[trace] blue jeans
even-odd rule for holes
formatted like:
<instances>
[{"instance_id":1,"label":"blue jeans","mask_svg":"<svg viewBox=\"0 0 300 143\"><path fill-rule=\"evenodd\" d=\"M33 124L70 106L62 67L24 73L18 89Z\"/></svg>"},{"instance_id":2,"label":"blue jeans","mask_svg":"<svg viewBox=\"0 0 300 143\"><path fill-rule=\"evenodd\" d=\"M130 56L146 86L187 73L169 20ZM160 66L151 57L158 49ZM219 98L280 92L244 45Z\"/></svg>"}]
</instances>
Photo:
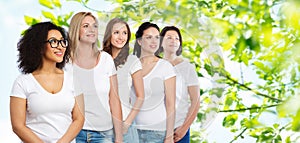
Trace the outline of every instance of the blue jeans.
<instances>
[{"instance_id":1,"label":"blue jeans","mask_svg":"<svg viewBox=\"0 0 300 143\"><path fill-rule=\"evenodd\" d=\"M124 143L139 143L139 139L137 129L136 129L134 124L132 124L128 129L127 133L123 135L123 139Z\"/></svg>"},{"instance_id":2,"label":"blue jeans","mask_svg":"<svg viewBox=\"0 0 300 143\"><path fill-rule=\"evenodd\" d=\"M182 139L175 143L190 143L190 129L188 129L187 133L185 135Z\"/></svg>"},{"instance_id":3,"label":"blue jeans","mask_svg":"<svg viewBox=\"0 0 300 143\"><path fill-rule=\"evenodd\" d=\"M108 130L104 131L98 131L86 130L82 129L79 133L76 138L76 143L113 143L114 136L114 132L113 129Z\"/></svg>"},{"instance_id":4,"label":"blue jeans","mask_svg":"<svg viewBox=\"0 0 300 143\"><path fill-rule=\"evenodd\" d=\"M160 131L148 130L144 130L138 129L139 141L141 143L163 143L166 135L166 131Z\"/></svg>"}]
</instances>

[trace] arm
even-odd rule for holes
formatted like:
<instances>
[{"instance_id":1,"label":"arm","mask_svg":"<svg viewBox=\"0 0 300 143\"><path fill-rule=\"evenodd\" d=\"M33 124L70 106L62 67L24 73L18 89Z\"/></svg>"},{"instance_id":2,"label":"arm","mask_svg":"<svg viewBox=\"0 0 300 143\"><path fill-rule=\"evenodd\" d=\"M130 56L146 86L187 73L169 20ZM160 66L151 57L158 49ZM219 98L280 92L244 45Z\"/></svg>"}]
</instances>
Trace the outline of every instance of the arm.
<instances>
[{"instance_id":1,"label":"arm","mask_svg":"<svg viewBox=\"0 0 300 143\"><path fill-rule=\"evenodd\" d=\"M66 132L57 142L58 143L68 143L72 141L75 138L82 128L84 123L84 100L83 93L75 98L75 104L72 113L72 117L73 121Z\"/></svg>"},{"instance_id":2,"label":"arm","mask_svg":"<svg viewBox=\"0 0 300 143\"><path fill-rule=\"evenodd\" d=\"M200 107L200 97L199 86L188 86L188 92L190 96L191 104L191 105L188 111L187 116L182 126L180 126L175 130L174 137L174 141L176 142L180 140L186 133L189 128L193 122L197 115L198 111Z\"/></svg>"},{"instance_id":3,"label":"arm","mask_svg":"<svg viewBox=\"0 0 300 143\"><path fill-rule=\"evenodd\" d=\"M37 135L33 133L31 129L29 129L26 125L26 99L24 99L16 97L10 97L10 114L12 127L13 131L23 142L28 143L43 143L43 142Z\"/></svg>"},{"instance_id":4,"label":"arm","mask_svg":"<svg viewBox=\"0 0 300 143\"><path fill-rule=\"evenodd\" d=\"M166 130L166 137L164 142L166 143L166 142L170 143L170 142L174 143L173 139L175 116L175 110L176 88L176 78L175 76L165 80L164 84L165 86L166 106L166 112L167 116L166 123L167 123Z\"/></svg>"},{"instance_id":5,"label":"arm","mask_svg":"<svg viewBox=\"0 0 300 143\"><path fill-rule=\"evenodd\" d=\"M123 142L122 125L122 112L120 99L118 95L118 88L117 77L116 75L112 75L110 78L110 85L109 100L110 108L111 110L113 123L115 136L115 142Z\"/></svg>"},{"instance_id":6,"label":"arm","mask_svg":"<svg viewBox=\"0 0 300 143\"><path fill-rule=\"evenodd\" d=\"M131 111L128 116L124 122L124 129L123 133L126 133L128 128L132 123L139 111L143 103L144 99L144 87L142 74L141 70L139 70L133 74L132 75L133 83L136 95L136 100L133 106Z\"/></svg>"}]
</instances>

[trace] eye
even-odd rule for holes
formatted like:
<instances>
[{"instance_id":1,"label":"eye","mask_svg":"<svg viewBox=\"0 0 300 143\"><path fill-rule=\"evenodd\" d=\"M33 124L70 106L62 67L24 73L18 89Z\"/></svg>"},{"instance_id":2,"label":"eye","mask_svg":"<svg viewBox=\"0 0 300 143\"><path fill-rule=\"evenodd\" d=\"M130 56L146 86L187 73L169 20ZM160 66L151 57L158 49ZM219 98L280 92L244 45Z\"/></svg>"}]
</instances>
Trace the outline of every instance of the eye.
<instances>
[{"instance_id":1,"label":"eye","mask_svg":"<svg viewBox=\"0 0 300 143\"><path fill-rule=\"evenodd\" d=\"M82 26L85 28L88 28L88 25L86 24Z\"/></svg>"},{"instance_id":2,"label":"eye","mask_svg":"<svg viewBox=\"0 0 300 143\"><path fill-rule=\"evenodd\" d=\"M119 34L119 32L118 31L114 31L113 34Z\"/></svg>"},{"instance_id":3,"label":"eye","mask_svg":"<svg viewBox=\"0 0 300 143\"><path fill-rule=\"evenodd\" d=\"M152 36L146 36L145 38L148 40L152 39Z\"/></svg>"},{"instance_id":4,"label":"eye","mask_svg":"<svg viewBox=\"0 0 300 143\"><path fill-rule=\"evenodd\" d=\"M155 36L155 37L158 41L160 38L160 36Z\"/></svg>"},{"instance_id":5,"label":"eye","mask_svg":"<svg viewBox=\"0 0 300 143\"><path fill-rule=\"evenodd\" d=\"M52 44L57 44L58 42L58 40L56 39L49 39L49 43Z\"/></svg>"},{"instance_id":6,"label":"eye","mask_svg":"<svg viewBox=\"0 0 300 143\"><path fill-rule=\"evenodd\" d=\"M127 32L124 31L123 34L126 35L127 35Z\"/></svg>"}]
</instances>

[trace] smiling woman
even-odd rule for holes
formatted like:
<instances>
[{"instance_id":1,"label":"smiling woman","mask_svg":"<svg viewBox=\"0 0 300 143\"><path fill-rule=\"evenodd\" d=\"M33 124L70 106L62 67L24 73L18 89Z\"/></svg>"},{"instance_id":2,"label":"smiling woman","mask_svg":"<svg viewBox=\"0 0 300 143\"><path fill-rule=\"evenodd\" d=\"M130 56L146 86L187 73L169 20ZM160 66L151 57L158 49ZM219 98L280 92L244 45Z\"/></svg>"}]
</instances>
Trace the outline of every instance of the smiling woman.
<instances>
[{"instance_id":1,"label":"smiling woman","mask_svg":"<svg viewBox=\"0 0 300 143\"><path fill-rule=\"evenodd\" d=\"M78 94L74 92L72 76L62 70L69 58L70 50L67 44L67 37L63 28L57 26L50 22L42 22L31 26L30 28L25 31L23 36L18 43L18 49L19 53L18 57L19 67L22 73L15 81L13 85L10 100L10 111L12 127L16 135L24 142L58 142L75 142L74 139L82 127L84 122L83 107L83 96L80 92Z\"/></svg>"}]
</instances>

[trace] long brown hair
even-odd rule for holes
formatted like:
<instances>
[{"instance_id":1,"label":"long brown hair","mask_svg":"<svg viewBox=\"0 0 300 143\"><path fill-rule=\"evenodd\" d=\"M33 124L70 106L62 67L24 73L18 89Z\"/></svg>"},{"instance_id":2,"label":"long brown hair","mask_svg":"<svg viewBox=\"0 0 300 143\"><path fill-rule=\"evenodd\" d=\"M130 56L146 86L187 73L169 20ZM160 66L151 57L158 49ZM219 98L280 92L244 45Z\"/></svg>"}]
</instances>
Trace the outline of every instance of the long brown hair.
<instances>
[{"instance_id":1,"label":"long brown hair","mask_svg":"<svg viewBox=\"0 0 300 143\"><path fill-rule=\"evenodd\" d=\"M114 60L114 61L116 68L120 65L124 64L126 61L129 54L129 43L131 36L131 34L129 26L127 23L119 18L114 18L110 20L107 25L106 28L104 35L103 42L103 50L111 55L112 55L112 47L113 45L111 43L112 31L113 27L116 23L120 23L125 24L128 32L127 36L128 34L127 40L124 46L121 50L120 52Z\"/></svg>"}]
</instances>

